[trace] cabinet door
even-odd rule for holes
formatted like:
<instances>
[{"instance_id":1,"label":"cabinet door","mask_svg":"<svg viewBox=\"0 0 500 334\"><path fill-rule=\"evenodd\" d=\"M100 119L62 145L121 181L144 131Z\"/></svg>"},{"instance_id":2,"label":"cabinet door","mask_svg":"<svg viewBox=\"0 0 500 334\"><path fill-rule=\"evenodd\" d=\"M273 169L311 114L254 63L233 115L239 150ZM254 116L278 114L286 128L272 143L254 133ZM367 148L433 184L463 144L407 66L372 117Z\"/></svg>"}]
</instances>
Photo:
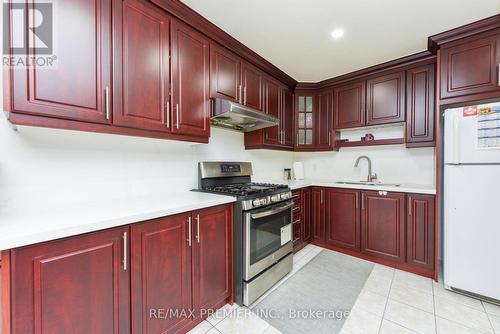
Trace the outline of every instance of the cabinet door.
<instances>
[{"instance_id":1,"label":"cabinet door","mask_svg":"<svg viewBox=\"0 0 500 334\"><path fill-rule=\"evenodd\" d=\"M332 147L332 136L333 124L332 120L333 116L333 91L324 91L317 94L318 106L315 119L316 123L315 132L316 142L315 146L319 148L327 148Z\"/></svg>"},{"instance_id":2,"label":"cabinet door","mask_svg":"<svg viewBox=\"0 0 500 334\"><path fill-rule=\"evenodd\" d=\"M210 98L224 98L235 102L239 102L243 95L240 89L240 63L241 65L240 58L225 48L214 43L210 43Z\"/></svg>"},{"instance_id":3,"label":"cabinet door","mask_svg":"<svg viewBox=\"0 0 500 334\"><path fill-rule=\"evenodd\" d=\"M310 188L303 190L303 197L302 202L303 206L302 211L302 226L303 230L302 235L304 242L308 242L312 236L312 226L311 228L312 220L312 196L311 189Z\"/></svg>"},{"instance_id":4,"label":"cabinet door","mask_svg":"<svg viewBox=\"0 0 500 334\"><path fill-rule=\"evenodd\" d=\"M174 113L172 130L174 133L185 134L203 137L210 137L209 110L209 43L207 39L195 30L176 20L172 20L171 28L172 32L171 42L172 44L172 90Z\"/></svg>"},{"instance_id":5,"label":"cabinet door","mask_svg":"<svg viewBox=\"0 0 500 334\"><path fill-rule=\"evenodd\" d=\"M444 44L441 48L441 99L470 95L488 92L495 92L500 91L498 79L497 67L500 60L500 31L496 30L494 34L488 33L480 38L476 37L472 37L461 41L457 43Z\"/></svg>"},{"instance_id":6,"label":"cabinet door","mask_svg":"<svg viewBox=\"0 0 500 334\"><path fill-rule=\"evenodd\" d=\"M390 193L383 196L384 192L371 191L361 192L361 201L362 205L361 214L361 249L363 253L380 258L391 260L397 262L405 262L405 244L405 194L401 193Z\"/></svg>"},{"instance_id":7,"label":"cabinet door","mask_svg":"<svg viewBox=\"0 0 500 334\"><path fill-rule=\"evenodd\" d=\"M308 149L306 150L314 149L314 142L315 140L313 134L315 130L316 124L315 120L316 112L315 113L316 106L315 95L309 94L305 94L299 93L296 98L296 143L296 148L301 149Z\"/></svg>"},{"instance_id":8,"label":"cabinet door","mask_svg":"<svg viewBox=\"0 0 500 334\"><path fill-rule=\"evenodd\" d=\"M162 11L153 6L137 0L124 0L122 4L122 33L121 52L115 60L115 66L119 67L122 78L122 89L120 102L116 104L113 116L115 124L125 126L149 130L170 131L170 96L169 79L170 73L169 52L170 48L169 17Z\"/></svg>"},{"instance_id":9,"label":"cabinet door","mask_svg":"<svg viewBox=\"0 0 500 334\"><path fill-rule=\"evenodd\" d=\"M242 61L241 66L241 84L243 88L243 97L242 101L244 105L245 105L258 110L263 110L264 105L263 100L263 75L261 71L255 67L246 62Z\"/></svg>"},{"instance_id":10,"label":"cabinet door","mask_svg":"<svg viewBox=\"0 0 500 334\"><path fill-rule=\"evenodd\" d=\"M372 125L399 122L405 122L405 71L395 73L374 78L367 81L367 120L366 125Z\"/></svg>"},{"instance_id":11,"label":"cabinet door","mask_svg":"<svg viewBox=\"0 0 500 334\"><path fill-rule=\"evenodd\" d=\"M294 144L295 135L294 120L294 102L293 93L287 88L282 90L282 96L283 102L281 110L281 116L283 127L282 125L283 137L283 145L289 147L293 148Z\"/></svg>"},{"instance_id":12,"label":"cabinet door","mask_svg":"<svg viewBox=\"0 0 500 334\"><path fill-rule=\"evenodd\" d=\"M187 310L192 307L191 268L191 248L188 241L189 233L189 225L190 214L183 214L175 216L167 217L132 225L131 230L131 275L132 319L133 333L153 334L160 333L173 333L192 322L192 317L185 317L165 314L161 317L156 313L150 313L159 310Z\"/></svg>"},{"instance_id":13,"label":"cabinet door","mask_svg":"<svg viewBox=\"0 0 500 334\"><path fill-rule=\"evenodd\" d=\"M415 146L435 146L434 130L435 108L434 104L435 76L435 64L431 64L411 69L407 71L407 94L406 101L407 105L406 110L406 142L408 147Z\"/></svg>"},{"instance_id":14,"label":"cabinet door","mask_svg":"<svg viewBox=\"0 0 500 334\"><path fill-rule=\"evenodd\" d=\"M435 249L435 209L434 205L435 197L431 195L410 194L408 195L407 230L407 263L411 265L430 271L434 271Z\"/></svg>"},{"instance_id":15,"label":"cabinet door","mask_svg":"<svg viewBox=\"0 0 500 334\"><path fill-rule=\"evenodd\" d=\"M312 220L312 239L323 242L325 239L325 226L324 228L325 221L324 198L324 188L312 188L312 210L311 214Z\"/></svg>"},{"instance_id":16,"label":"cabinet door","mask_svg":"<svg viewBox=\"0 0 500 334\"><path fill-rule=\"evenodd\" d=\"M112 94L111 79L111 0L94 1L78 0L57 1L58 18L58 28L56 34L58 41L58 47L54 50L57 61L55 68L34 66L30 68L13 70L13 107L15 111L39 115L100 123L111 123L111 98ZM28 57L38 56L30 49ZM23 33L30 34L32 29L25 28ZM24 39L29 40L27 34ZM35 40L35 46L39 46Z\"/></svg>"},{"instance_id":17,"label":"cabinet door","mask_svg":"<svg viewBox=\"0 0 500 334\"><path fill-rule=\"evenodd\" d=\"M331 188L326 191L326 203L325 212L326 220L326 242L335 246L360 251L360 228L359 191L353 190Z\"/></svg>"},{"instance_id":18,"label":"cabinet door","mask_svg":"<svg viewBox=\"0 0 500 334\"><path fill-rule=\"evenodd\" d=\"M232 247L232 211L231 206L218 206L194 212L193 213L194 232L193 243L193 292L194 308L198 310L202 309L206 310L215 308L225 301L231 294L232 261L231 257Z\"/></svg>"},{"instance_id":19,"label":"cabinet door","mask_svg":"<svg viewBox=\"0 0 500 334\"><path fill-rule=\"evenodd\" d=\"M124 237L129 230L128 227L124 227L15 249L11 253L12 287L12 334L38 333L113 334L130 333L130 271L124 269Z\"/></svg>"},{"instance_id":20,"label":"cabinet door","mask_svg":"<svg viewBox=\"0 0 500 334\"><path fill-rule=\"evenodd\" d=\"M264 111L268 114L278 118L280 117L281 102L281 87L279 83L271 79L267 78L264 81L264 94L265 104ZM277 145L281 145L281 130L280 126L275 126L264 129L264 141L266 144Z\"/></svg>"},{"instance_id":21,"label":"cabinet door","mask_svg":"<svg viewBox=\"0 0 500 334\"><path fill-rule=\"evenodd\" d=\"M360 127L365 125L365 95L366 85L365 81L362 81L341 86L334 89L334 119L335 129L343 129L347 128Z\"/></svg>"}]
</instances>

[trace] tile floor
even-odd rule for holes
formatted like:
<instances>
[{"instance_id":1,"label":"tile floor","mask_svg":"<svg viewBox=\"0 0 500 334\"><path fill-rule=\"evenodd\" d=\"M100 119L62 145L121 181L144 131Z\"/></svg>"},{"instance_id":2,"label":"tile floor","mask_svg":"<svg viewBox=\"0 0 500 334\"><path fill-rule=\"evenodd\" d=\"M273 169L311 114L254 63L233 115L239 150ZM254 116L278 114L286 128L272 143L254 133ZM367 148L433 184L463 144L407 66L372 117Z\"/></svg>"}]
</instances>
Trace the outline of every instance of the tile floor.
<instances>
[{"instance_id":1,"label":"tile floor","mask_svg":"<svg viewBox=\"0 0 500 334\"><path fill-rule=\"evenodd\" d=\"M500 334L500 307L445 290L442 284L429 279L376 264L344 325L341 334L407 334ZM227 305L190 332L192 334L280 334L278 330L251 312L248 308ZM263 296L263 298L318 254L323 249L312 245L308 245L294 256L294 270L277 285Z\"/></svg>"}]
</instances>

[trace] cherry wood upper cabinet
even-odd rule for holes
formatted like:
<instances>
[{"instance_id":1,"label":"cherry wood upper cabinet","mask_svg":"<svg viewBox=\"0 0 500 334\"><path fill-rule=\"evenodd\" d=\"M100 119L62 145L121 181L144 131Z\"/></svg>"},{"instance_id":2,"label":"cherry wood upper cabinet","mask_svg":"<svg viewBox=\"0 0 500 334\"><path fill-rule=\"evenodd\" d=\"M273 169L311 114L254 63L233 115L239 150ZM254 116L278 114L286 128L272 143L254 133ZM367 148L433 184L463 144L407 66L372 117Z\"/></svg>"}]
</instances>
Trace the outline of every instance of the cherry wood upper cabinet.
<instances>
[{"instance_id":1,"label":"cherry wood upper cabinet","mask_svg":"<svg viewBox=\"0 0 500 334\"><path fill-rule=\"evenodd\" d=\"M210 123L209 78L209 42L207 38L192 28L177 20L172 19L171 29L172 59L172 102L174 109L173 116L172 132L177 133L205 137L210 136Z\"/></svg>"},{"instance_id":2,"label":"cherry wood upper cabinet","mask_svg":"<svg viewBox=\"0 0 500 334\"><path fill-rule=\"evenodd\" d=\"M121 48L121 52L115 57L115 63L122 81L122 91L114 109L113 120L115 124L123 126L162 131L170 131L171 120L170 113L170 64L169 60L170 40L170 19L163 11L142 1L132 0L124 0L122 4L122 33L117 35L121 42L117 44L117 48Z\"/></svg>"},{"instance_id":3,"label":"cherry wood upper cabinet","mask_svg":"<svg viewBox=\"0 0 500 334\"><path fill-rule=\"evenodd\" d=\"M280 119L281 113L282 98L281 93L281 87L280 83L270 78L265 77L264 82L264 98L265 102L264 111L268 114L273 116ZM264 129L264 140L266 144L280 145L282 140L282 134L280 126L275 126Z\"/></svg>"},{"instance_id":4,"label":"cherry wood upper cabinet","mask_svg":"<svg viewBox=\"0 0 500 334\"><path fill-rule=\"evenodd\" d=\"M407 263L413 266L430 271L434 271L435 261L435 196L431 195L412 194L408 194L407 223Z\"/></svg>"},{"instance_id":5,"label":"cherry wood upper cabinet","mask_svg":"<svg viewBox=\"0 0 500 334\"><path fill-rule=\"evenodd\" d=\"M330 244L344 248L360 251L360 238L361 234L360 221L360 192L355 190L329 188L326 192L326 206L325 210L326 214L326 236L325 241Z\"/></svg>"},{"instance_id":6,"label":"cherry wood upper cabinet","mask_svg":"<svg viewBox=\"0 0 500 334\"><path fill-rule=\"evenodd\" d=\"M210 98L224 98L236 102L241 102L243 95L241 88L240 90L241 81L240 77L241 71L241 61L239 57L225 48L220 46L217 44L212 42L210 45Z\"/></svg>"},{"instance_id":7,"label":"cherry wood upper cabinet","mask_svg":"<svg viewBox=\"0 0 500 334\"><path fill-rule=\"evenodd\" d=\"M366 85L367 93L367 101L366 107L367 117L366 124L371 125L384 124L388 123L401 122L405 122L405 72L402 71L382 76L376 77L367 81Z\"/></svg>"},{"instance_id":8,"label":"cherry wood upper cabinet","mask_svg":"<svg viewBox=\"0 0 500 334\"><path fill-rule=\"evenodd\" d=\"M231 242L232 230L232 205L219 206L193 212L193 274L193 291L194 309L201 310L215 309L225 304L226 298L230 296L232 288L232 246Z\"/></svg>"},{"instance_id":9,"label":"cherry wood upper cabinet","mask_svg":"<svg viewBox=\"0 0 500 334\"><path fill-rule=\"evenodd\" d=\"M80 333L115 334L130 333L130 298L129 294L130 280L129 271L123 268L123 242L129 227L123 227L36 245L11 250L11 270L12 283L11 306L12 334L39 333Z\"/></svg>"},{"instance_id":10,"label":"cherry wood upper cabinet","mask_svg":"<svg viewBox=\"0 0 500 334\"><path fill-rule=\"evenodd\" d=\"M408 70L406 76L407 80L406 97L406 146L411 147L416 146L420 147L427 146L435 146L435 129L434 125L435 113L435 64L430 64Z\"/></svg>"},{"instance_id":11,"label":"cherry wood upper cabinet","mask_svg":"<svg viewBox=\"0 0 500 334\"><path fill-rule=\"evenodd\" d=\"M112 104L111 67L112 58L111 21L112 23L111 0L92 1L78 0L65 0L57 2L58 16L58 24L60 28L57 32L58 46L55 50L57 58L57 67L53 69L43 68L36 66L32 68L11 70L12 82L11 90L13 104L12 109L17 112L98 123L111 123ZM27 57L36 57L34 53L30 51ZM24 34L31 33L31 29L25 28ZM24 40L29 40L27 34Z\"/></svg>"},{"instance_id":12,"label":"cherry wood upper cabinet","mask_svg":"<svg viewBox=\"0 0 500 334\"><path fill-rule=\"evenodd\" d=\"M317 149L325 148L327 149L332 147L333 141L332 135L333 125L333 90L328 90L326 91L322 91L317 94L317 106L315 121L316 122L315 131L316 142L315 145Z\"/></svg>"},{"instance_id":13,"label":"cherry wood upper cabinet","mask_svg":"<svg viewBox=\"0 0 500 334\"><path fill-rule=\"evenodd\" d=\"M483 93L500 92L498 73L498 65L500 62L500 30L498 29L491 32L485 33L453 42L445 44L441 46L441 62L440 66L441 70L440 76L441 80L441 99L456 98L464 95L463 101L472 101L476 98L472 95Z\"/></svg>"},{"instance_id":14,"label":"cherry wood upper cabinet","mask_svg":"<svg viewBox=\"0 0 500 334\"><path fill-rule=\"evenodd\" d=\"M282 88L282 100L281 117L283 136L283 140L282 144L287 147L293 148L295 139L295 133L294 120L295 122L294 113L294 97L292 92L287 88Z\"/></svg>"},{"instance_id":15,"label":"cherry wood upper cabinet","mask_svg":"<svg viewBox=\"0 0 500 334\"><path fill-rule=\"evenodd\" d=\"M341 129L365 126L365 104L366 100L365 98L366 84L365 80L360 82L351 83L334 88L334 127L336 130Z\"/></svg>"},{"instance_id":16,"label":"cherry wood upper cabinet","mask_svg":"<svg viewBox=\"0 0 500 334\"><path fill-rule=\"evenodd\" d=\"M313 187L311 193L312 208L311 212L312 222L312 240L323 242L325 239L325 214L324 195L325 189L318 187Z\"/></svg>"},{"instance_id":17,"label":"cherry wood upper cabinet","mask_svg":"<svg viewBox=\"0 0 500 334\"><path fill-rule=\"evenodd\" d=\"M254 66L242 60L241 67L241 83L243 92L243 96L241 100L242 104L258 110L262 111L264 107L263 94L263 72Z\"/></svg>"},{"instance_id":18,"label":"cherry wood upper cabinet","mask_svg":"<svg viewBox=\"0 0 500 334\"><path fill-rule=\"evenodd\" d=\"M188 239L189 221L192 213L188 213L145 222L131 226L131 269L132 333L142 333L147 334L171 332L175 332L192 322L192 317L169 317L165 318L150 317L150 309L157 309L186 310L191 308L192 304L191 272L192 254Z\"/></svg>"},{"instance_id":19,"label":"cherry wood upper cabinet","mask_svg":"<svg viewBox=\"0 0 500 334\"><path fill-rule=\"evenodd\" d=\"M390 260L394 262L405 262L405 201L406 195L403 193L389 193L374 191L363 191L361 194L361 249L363 253L376 257Z\"/></svg>"}]
</instances>

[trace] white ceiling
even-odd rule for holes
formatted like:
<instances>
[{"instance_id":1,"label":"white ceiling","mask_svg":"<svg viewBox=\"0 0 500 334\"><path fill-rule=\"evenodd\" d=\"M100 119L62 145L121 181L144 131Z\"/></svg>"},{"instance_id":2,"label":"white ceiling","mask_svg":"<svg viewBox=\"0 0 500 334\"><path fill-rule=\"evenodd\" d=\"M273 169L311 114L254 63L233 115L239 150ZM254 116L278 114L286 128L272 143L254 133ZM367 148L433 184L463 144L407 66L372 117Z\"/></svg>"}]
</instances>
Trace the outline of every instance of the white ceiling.
<instances>
[{"instance_id":1,"label":"white ceiling","mask_svg":"<svg viewBox=\"0 0 500 334\"><path fill-rule=\"evenodd\" d=\"M499 13L500 9L500 0L181 0L196 11L294 78L301 82L315 82L350 72L427 49L427 37L434 34ZM333 40L330 35L332 30L338 27L345 29L345 35L339 40Z\"/></svg>"}]
</instances>

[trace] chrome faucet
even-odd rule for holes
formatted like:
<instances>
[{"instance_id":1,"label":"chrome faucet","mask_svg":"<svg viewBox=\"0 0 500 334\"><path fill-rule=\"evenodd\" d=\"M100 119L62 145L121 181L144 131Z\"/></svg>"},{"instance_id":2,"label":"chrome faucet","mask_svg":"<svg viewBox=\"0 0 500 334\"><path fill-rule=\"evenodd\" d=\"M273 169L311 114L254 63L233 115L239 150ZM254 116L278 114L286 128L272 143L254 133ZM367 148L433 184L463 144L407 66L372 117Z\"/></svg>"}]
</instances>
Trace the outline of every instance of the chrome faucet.
<instances>
[{"instance_id":1,"label":"chrome faucet","mask_svg":"<svg viewBox=\"0 0 500 334\"><path fill-rule=\"evenodd\" d=\"M366 159L368 163L368 171L367 182L371 182L375 179L377 179L377 175L376 173L372 174L372 164L371 159L367 156L362 156L358 157L355 163L354 167L358 167L358 165L361 159Z\"/></svg>"}]
</instances>

